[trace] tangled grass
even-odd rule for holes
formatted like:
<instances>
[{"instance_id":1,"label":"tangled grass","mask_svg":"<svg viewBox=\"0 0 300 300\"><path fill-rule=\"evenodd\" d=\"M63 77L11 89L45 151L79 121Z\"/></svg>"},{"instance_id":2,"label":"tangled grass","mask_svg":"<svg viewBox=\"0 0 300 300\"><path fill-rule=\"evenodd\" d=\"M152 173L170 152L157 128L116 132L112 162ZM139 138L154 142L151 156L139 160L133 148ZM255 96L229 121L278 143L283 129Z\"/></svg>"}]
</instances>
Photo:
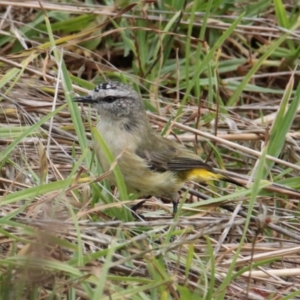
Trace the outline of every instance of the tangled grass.
<instances>
[{"instance_id":1,"label":"tangled grass","mask_svg":"<svg viewBox=\"0 0 300 300\"><path fill-rule=\"evenodd\" d=\"M300 184L299 169L299 116L300 88L299 81L300 11L296 1L257 1L253 2L185 1L103 1L102 5L69 0L63 2L1 1L0 38L0 128L1 280L0 289L1 299L298 299L300 294L299 253L299 193ZM85 93L103 80L118 80L132 85L143 97L153 129L191 148L210 164L231 172L246 185L246 189L225 185L197 185L189 182L181 195L180 216L173 219L170 213L171 203L153 197L141 208L144 220L133 220L129 210L129 206L139 201L122 186L111 187L93 155L91 131L97 122L97 115L91 107L79 107L71 101L76 93Z\"/></svg>"}]
</instances>

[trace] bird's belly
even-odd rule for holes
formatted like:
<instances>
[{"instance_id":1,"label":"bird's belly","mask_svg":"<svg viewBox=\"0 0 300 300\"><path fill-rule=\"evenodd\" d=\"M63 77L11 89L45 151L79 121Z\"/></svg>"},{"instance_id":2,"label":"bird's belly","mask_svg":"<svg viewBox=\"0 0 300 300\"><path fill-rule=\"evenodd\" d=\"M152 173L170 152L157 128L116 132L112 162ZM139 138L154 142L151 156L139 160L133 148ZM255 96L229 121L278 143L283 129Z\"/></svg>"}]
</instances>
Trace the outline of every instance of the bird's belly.
<instances>
[{"instance_id":1,"label":"bird's belly","mask_svg":"<svg viewBox=\"0 0 300 300\"><path fill-rule=\"evenodd\" d=\"M118 165L119 165L121 171L128 191L140 195L149 196L147 195L160 196L164 195L169 196L177 192L183 186L184 182L179 179L174 173L170 171L160 172L156 172L149 169L144 160L137 156L133 157L131 156L127 161L125 153L124 160L122 158Z\"/></svg>"}]
</instances>

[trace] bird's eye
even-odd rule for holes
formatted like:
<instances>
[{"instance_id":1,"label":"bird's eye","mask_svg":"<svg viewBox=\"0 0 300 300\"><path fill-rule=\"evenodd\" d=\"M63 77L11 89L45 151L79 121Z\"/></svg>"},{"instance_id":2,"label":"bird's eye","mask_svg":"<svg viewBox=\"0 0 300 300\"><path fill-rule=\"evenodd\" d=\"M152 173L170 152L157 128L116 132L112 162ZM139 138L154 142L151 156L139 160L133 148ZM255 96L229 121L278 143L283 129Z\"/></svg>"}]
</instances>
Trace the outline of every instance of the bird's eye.
<instances>
[{"instance_id":1,"label":"bird's eye","mask_svg":"<svg viewBox=\"0 0 300 300\"><path fill-rule=\"evenodd\" d=\"M115 102L114 101L118 98L112 96L108 96L104 98L103 101L109 103Z\"/></svg>"}]
</instances>

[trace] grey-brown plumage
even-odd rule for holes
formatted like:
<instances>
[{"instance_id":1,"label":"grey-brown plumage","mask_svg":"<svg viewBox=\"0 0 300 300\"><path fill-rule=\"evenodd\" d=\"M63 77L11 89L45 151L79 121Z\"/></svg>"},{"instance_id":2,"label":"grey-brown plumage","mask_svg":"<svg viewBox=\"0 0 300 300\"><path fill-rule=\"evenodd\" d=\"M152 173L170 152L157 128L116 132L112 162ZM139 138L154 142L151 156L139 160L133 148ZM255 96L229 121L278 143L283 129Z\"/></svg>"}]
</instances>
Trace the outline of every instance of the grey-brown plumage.
<instances>
[{"instance_id":1,"label":"grey-brown plumage","mask_svg":"<svg viewBox=\"0 0 300 300\"><path fill-rule=\"evenodd\" d=\"M237 183L233 180L219 173L203 161L195 154L183 146L158 135L151 127L140 95L130 87L124 84L117 82L105 82L98 85L89 95L75 98L76 102L92 103L96 107L100 118L97 128L105 141L115 158L122 153L122 156L118 160L118 164L123 175L125 183L129 191L135 193L142 195L165 196L169 197L173 203L173 212L176 213L178 202L178 192L187 180L205 181L210 180L222 180ZM95 144L94 148L98 159L101 164L104 171L109 170L110 166L106 160L103 151L99 145ZM112 173L109 178L112 183L116 182Z\"/></svg>"}]
</instances>

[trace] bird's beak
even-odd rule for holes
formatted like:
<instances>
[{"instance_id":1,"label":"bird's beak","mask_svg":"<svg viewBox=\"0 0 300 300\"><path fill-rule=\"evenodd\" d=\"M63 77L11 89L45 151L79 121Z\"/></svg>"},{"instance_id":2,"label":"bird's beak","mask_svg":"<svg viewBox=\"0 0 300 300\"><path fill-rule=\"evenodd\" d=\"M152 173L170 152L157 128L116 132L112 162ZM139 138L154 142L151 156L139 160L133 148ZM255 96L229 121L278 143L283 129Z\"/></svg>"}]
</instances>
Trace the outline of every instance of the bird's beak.
<instances>
[{"instance_id":1,"label":"bird's beak","mask_svg":"<svg viewBox=\"0 0 300 300\"><path fill-rule=\"evenodd\" d=\"M90 103L92 104L97 102L94 99L93 100L91 95L85 95L87 96L83 96L75 97L73 100L73 102L86 103Z\"/></svg>"}]
</instances>

